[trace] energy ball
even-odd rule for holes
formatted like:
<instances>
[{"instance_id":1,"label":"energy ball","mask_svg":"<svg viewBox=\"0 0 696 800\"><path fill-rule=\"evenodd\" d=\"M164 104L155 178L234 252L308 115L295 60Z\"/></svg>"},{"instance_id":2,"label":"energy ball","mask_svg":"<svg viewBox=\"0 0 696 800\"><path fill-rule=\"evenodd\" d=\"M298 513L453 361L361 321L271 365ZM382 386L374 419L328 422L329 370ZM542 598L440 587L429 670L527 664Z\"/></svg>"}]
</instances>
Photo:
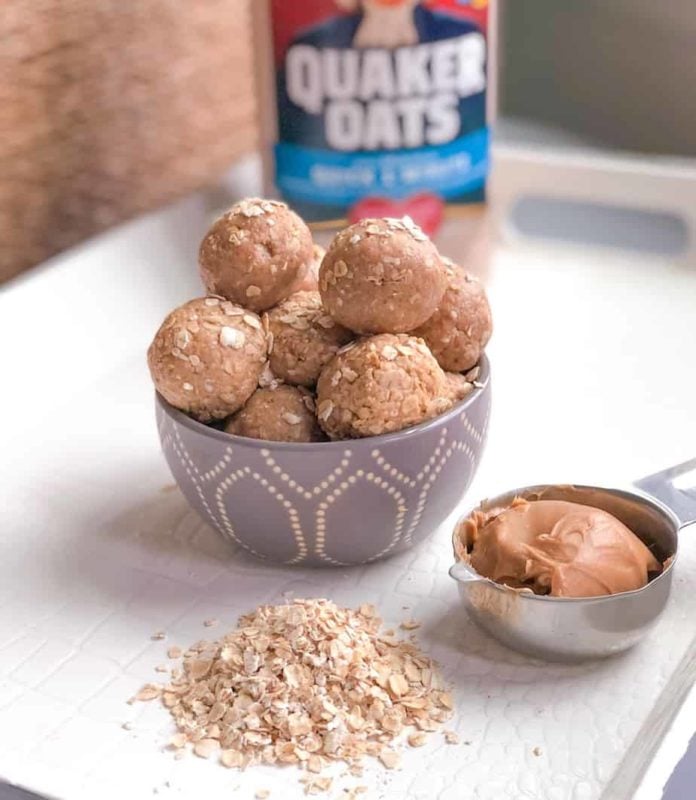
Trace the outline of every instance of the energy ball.
<instances>
[{"instance_id":1,"label":"energy ball","mask_svg":"<svg viewBox=\"0 0 696 800\"><path fill-rule=\"evenodd\" d=\"M315 415L315 406L313 396L306 389L285 385L280 385L275 388L260 388L251 397L243 408L225 425L225 431L232 434L258 439L283 442L317 442L325 439Z\"/></svg>"},{"instance_id":2,"label":"energy ball","mask_svg":"<svg viewBox=\"0 0 696 800\"><path fill-rule=\"evenodd\" d=\"M258 316L224 299L209 297L195 299L172 311L163 322L148 350L148 365L157 390L173 406L204 422L227 417L242 407L255 390L267 355L267 339Z\"/></svg>"},{"instance_id":3,"label":"energy ball","mask_svg":"<svg viewBox=\"0 0 696 800\"><path fill-rule=\"evenodd\" d=\"M474 387L473 383L469 381L465 375L459 373L447 372L445 373L449 389L450 396L453 404L459 402L469 395L473 391Z\"/></svg>"},{"instance_id":4,"label":"energy ball","mask_svg":"<svg viewBox=\"0 0 696 800\"><path fill-rule=\"evenodd\" d=\"M424 339L442 367L446 371L459 372L472 368L478 361L492 334L492 316L484 287L479 280L451 261L446 260L443 262L448 284L443 298L437 310L425 323L415 330L414 334Z\"/></svg>"},{"instance_id":5,"label":"energy ball","mask_svg":"<svg viewBox=\"0 0 696 800\"><path fill-rule=\"evenodd\" d=\"M318 384L317 415L321 426L332 439L339 439L373 436L404 429L435 416L451 407L452 401L446 376L425 344L421 339L406 335L380 334L344 347L322 371Z\"/></svg>"},{"instance_id":6,"label":"energy ball","mask_svg":"<svg viewBox=\"0 0 696 800\"><path fill-rule=\"evenodd\" d=\"M313 259L313 244L311 234L305 223L282 202L249 198L236 204L213 224L201 243L199 254L199 266L202 279L208 293L222 296L256 312L268 309L289 295L302 270Z\"/></svg>"},{"instance_id":7,"label":"energy ball","mask_svg":"<svg viewBox=\"0 0 696 800\"><path fill-rule=\"evenodd\" d=\"M320 266L326 252L324 248L320 245L315 243L313 247L313 258L309 263L305 265L301 271L300 276L293 287L293 293L304 291L318 291L318 276Z\"/></svg>"},{"instance_id":8,"label":"energy ball","mask_svg":"<svg viewBox=\"0 0 696 800\"><path fill-rule=\"evenodd\" d=\"M268 321L271 337L270 367L275 375L288 383L311 387L315 385L322 369L341 347L353 339L354 335L333 320L322 307L319 292L300 292L292 295L268 313Z\"/></svg>"},{"instance_id":9,"label":"energy ball","mask_svg":"<svg viewBox=\"0 0 696 800\"><path fill-rule=\"evenodd\" d=\"M323 303L329 314L341 324L358 333L406 333L420 326L434 314L445 292L447 280L437 248L410 218L400 219L369 219L356 223L337 234L329 248L320 268L319 283Z\"/></svg>"}]
</instances>

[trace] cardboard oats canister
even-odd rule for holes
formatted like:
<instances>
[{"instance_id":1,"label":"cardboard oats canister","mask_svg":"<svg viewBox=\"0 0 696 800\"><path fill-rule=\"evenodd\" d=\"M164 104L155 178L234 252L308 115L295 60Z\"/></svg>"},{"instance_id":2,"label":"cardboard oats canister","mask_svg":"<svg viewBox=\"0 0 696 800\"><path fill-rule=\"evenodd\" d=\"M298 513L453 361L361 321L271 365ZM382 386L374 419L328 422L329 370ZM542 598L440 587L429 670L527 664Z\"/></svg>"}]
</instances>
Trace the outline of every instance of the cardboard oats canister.
<instances>
[{"instance_id":1,"label":"cardboard oats canister","mask_svg":"<svg viewBox=\"0 0 696 800\"><path fill-rule=\"evenodd\" d=\"M254 3L262 135L265 155L266 191L281 196L319 231L337 228L365 217L410 215L436 241L443 252L481 273L487 252L486 186L490 168L489 149L495 54L493 6L486 0L309 0L297 4L282 0L260 0Z\"/></svg>"}]
</instances>

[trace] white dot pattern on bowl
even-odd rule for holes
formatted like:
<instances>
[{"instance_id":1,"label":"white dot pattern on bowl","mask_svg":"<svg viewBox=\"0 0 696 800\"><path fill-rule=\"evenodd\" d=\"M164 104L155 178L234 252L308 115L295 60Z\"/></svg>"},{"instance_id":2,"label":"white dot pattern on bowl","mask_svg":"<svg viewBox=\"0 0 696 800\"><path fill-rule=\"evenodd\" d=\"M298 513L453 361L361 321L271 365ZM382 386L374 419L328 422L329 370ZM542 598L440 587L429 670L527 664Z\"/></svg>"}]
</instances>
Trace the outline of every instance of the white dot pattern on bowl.
<instances>
[{"instance_id":1,"label":"white dot pattern on bowl","mask_svg":"<svg viewBox=\"0 0 696 800\"><path fill-rule=\"evenodd\" d=\"M245 446L242 440L226 441L198 433L158 408L160 431L164 453L177 480L190 501L221 534L258 557L275 559L290 565L346 566L373 561L408 548L425 537L455 506L472 480L483 445L488 419L489 403L482 401L438 426L403 442L393 438L367 449L365 439L354 447L317 449L298 452Z\"/></svg>"}]
</instances>

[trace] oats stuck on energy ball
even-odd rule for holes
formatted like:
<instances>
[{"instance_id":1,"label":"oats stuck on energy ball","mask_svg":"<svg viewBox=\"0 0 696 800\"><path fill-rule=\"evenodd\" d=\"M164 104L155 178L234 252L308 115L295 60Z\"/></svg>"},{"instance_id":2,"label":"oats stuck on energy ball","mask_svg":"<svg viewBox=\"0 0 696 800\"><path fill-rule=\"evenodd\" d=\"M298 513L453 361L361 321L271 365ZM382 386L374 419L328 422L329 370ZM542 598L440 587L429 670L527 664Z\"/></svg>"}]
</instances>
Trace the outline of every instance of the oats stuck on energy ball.
<instances>
[{"instance_id":1,"label":"oats stuck on energy ball","mask_svg":"<svg viewBox=\"0 0 696 800\"><path fill-rule=\"evenodd\" d=\"M442 367L447 371L460 372L472 368L478 361L492 334L492 318L490 308L484 287L477 278L469 274L461 267L445 258L443 264L448 284L443 298L437 310L425 323L415 330L414 334L424 339Z\"/></svg>"},{"instance_id":2,"label":"oats stuck on energy ball","mask_svg":"<svg viewBox=\"0 0 696 800\"><path fill-rule=\"evenodd\" d=\"M403 219L369 219L356 223L337 234L329 248L320 268L319 281L322 300L329 314L346 327L358 333L404 333L413 330L430 318L436 310L446 288L446 278L438 252L434 245L414 222L407 217Z\"/></svg>"},{"instance_id":3,"label":"oats stuck on energy ball","mask_svg":"<svg viewBox=\"0 0 696 800\"><path fill-rule=\"evenodd\" d=\"M302 291L318 291L318 278L320 266L326 252L324 248L320 245L315 243L313 247L313 257L311 261L302 268L300 275L293 287L292 293L296 293Z\"/></svg>"},{"instance_id":4,"label":"oats stuck on energy ball","mask_svg":"<svg viewBox=\"0 0 696 800\"><path fill-rule=\"evenodd\" d=\"M173 406L204 422L227 417L242 407L255 390L267 356L267 339L258 316L224 299L209 297L195 299L172 311L163 322L148 350L148 365L157 390Z\"/></svg>"},{"instance_id":5,"label":"oats stuck on energy ball","mask_svg":"<svg viewBox=\"0 0 696 800\"><path fill-rule=\"evenodd\" d=\"M286 382L310 387L315 385L322 369L341 347L353 339L355 335L337 323L323 309L319 292L300 292L292 295L268 313L268 322L271 336L270 365L274 374Z\"/></svg>"},{"instance_id":6,"label":"oats stuck on energy ball","mask_svg":"<svg viewBox=\"0 0 696 800\"><path fill-rule=\"evenodd\" d=\"M452 405L450 389L445 375L423 340L407 335L382 334L361 340L344 348L327 365L322 372L318 383L317 414L320 424L329 436L335 439L354 438L378 435L407 428L445 411Z\"/></svg>"},{"instance_id":7,"label":"oats stuck on energy ball","mask_svg":"<svg viewBox=\"0 0 696 800\"><path fill-rule=\"evenodd\" d=\"M464 375L460 373L447 372L445 373L449 389L450 396L453 404L459 402L469 395L475 388L472 382Z\"/></svg>"},{"instance_id":8,"label":"oats stuck on energy ball","mask_svg":"<svg viewBox=\"0 0 696 800\"><path fill-rule=\"evenodd\" d=\"M210 294L219 295L255 311L262 311L273 306L289 294L304 268L313 259L313 244L310 231L302 219L281 202L257 199L247 199L233 206L213 224L201 243L199 254L199 266L203 283Z\"/></svg>"},{"instance_id":9,"label":"oats stuck on energy ball","mask_svg":"<svg viewBox=\"0 0 696 800\"><path fill-rule=\"evenodd\" d=\"M232 434L258 439L282 442L312 442L321 441L325 438L315 416L315 407L313 395L305 389L286 385L280 385L275 388L260 388L251 397L243 408L225 425L225 431Z\"/></svg>"}]
</instances>

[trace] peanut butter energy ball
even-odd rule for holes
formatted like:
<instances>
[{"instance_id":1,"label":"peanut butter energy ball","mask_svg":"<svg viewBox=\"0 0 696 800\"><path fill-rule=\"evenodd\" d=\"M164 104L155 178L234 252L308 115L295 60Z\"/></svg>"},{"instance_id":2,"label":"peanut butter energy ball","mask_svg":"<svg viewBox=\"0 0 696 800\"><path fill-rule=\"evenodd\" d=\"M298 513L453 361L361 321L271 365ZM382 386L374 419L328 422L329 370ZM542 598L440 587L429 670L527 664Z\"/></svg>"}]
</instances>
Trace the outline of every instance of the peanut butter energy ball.
<instances>
[{"instance_id":1,"label":"peanut butter energy ball","mask_svg":"<svg viewBox=\"0 0 696 800\"><path fill-rule=\"evenodd\" d=\"M461 267L445 259L443 263L448 283L444 296L437 310L426 322L414 331L414 335L423 337L444 370L458 372L470 369L477 363L492 334L492 316L484 287L478 279L468 273Z\"/></svg>"},{"instance_id":2,"label":"peanut butter energy ball","mask_svg":"<svg viewBox=\"0 0 696 800\"><path fill-rule=\"evenodd\" d=\"M311 234L305 223L282 202L257 199L249 199L237 203L215 222L202 241L199 253L199 264L201 276L208 293L221 296L255 311L262 311L273 306L289 294L304 268L313 259L313 244Z\"/></svg>"},{"instance_id":3,"label":"peanut butter energy ball","mask_svg":"<svg viewBox=\"0 0 696 800\"><path fill-rule=\"evenodd\" d=\"M318 276L321 263L326 252L324 248L320 245L315 243L313 247L313 259L309 263L305 265L301 271L300 276L293 287L293 293L304 291L318 291Z\"/></svg>"},{"instance_id":4,"label":"peanut butter energy ball","mask_svg":"<svg viewBox=\"0 0 696 800\"><path fill-rule=\"evenodd\" d=\"M221 298L208 297L195 299L172 311L163 322L148 350L148 365L157 390L173 406L204 422L227 417L242 407L255 390L267 356L267 339L257 315Z\"/></svg>"},{"instance_id":5,"label":"peanut butter energy ball","mask_svg":"<svg viewBox=\"0 0 696 800\"><path fill-rule=\"evenodd\" d=\"M473 383L469 381L465 375L458 373L446 372L446 378L448 383L452 404L459 402L469 395L473 391L474 387Z\"/></svg>"},{"instance_id":6,"label":"peanut butter energy ball","mask_svg":"<svg viewBox=\"0 0 696 800\"><path fill-rule=\"evenodd\" d=\"M271 342L270 366L274 374L286 382L310 387L315 385L322 369L341 347L353 339L354 335L333 320L322 307L319 292L300 292L292 295L268 313Z\"/></svg>"},{"instance_id":7,"label":"peanut butter energy ball","mask_svg":"<svg viewBox=\"0 0 696 800\"><path fill-rule=\"evenodd\" d=\"M378 435L407 428L447 410L452 404L450 389L444 373L423 341L412 336L381 334L347 346L334 357L323 370L318 383L317 414L320 424L332 439L355 438Z\"/></svg>"},{"instance_id":8,"label":"peanut butter energy ball","mask_svg":"<svg viewBox=\"0 0 696 800\"><path fill-rule=\"evenodd\" d=\"M400 219L370 219L359 222L338 233L329 248L320 268L319 283L323 303L329 314L346 327L358 333L405 333L417 328L433 315L444 294L447 281L437 249L411 218Z\"/></svg>"},{"instance_id":9,"label":"peanut butter energy ball","mask_svg":"<svg viewBox=\"0 0 696 800\"><path fill-rule=\"evenodd\" d=\"M275 388L260 388L251 397L242 410L237 413L225 426L225 431L232 434L258 439L283 442L314 442L326 439L317 423L313 396L307 390L292 386L280 385Z\"/></svg>"}]
</instances>

